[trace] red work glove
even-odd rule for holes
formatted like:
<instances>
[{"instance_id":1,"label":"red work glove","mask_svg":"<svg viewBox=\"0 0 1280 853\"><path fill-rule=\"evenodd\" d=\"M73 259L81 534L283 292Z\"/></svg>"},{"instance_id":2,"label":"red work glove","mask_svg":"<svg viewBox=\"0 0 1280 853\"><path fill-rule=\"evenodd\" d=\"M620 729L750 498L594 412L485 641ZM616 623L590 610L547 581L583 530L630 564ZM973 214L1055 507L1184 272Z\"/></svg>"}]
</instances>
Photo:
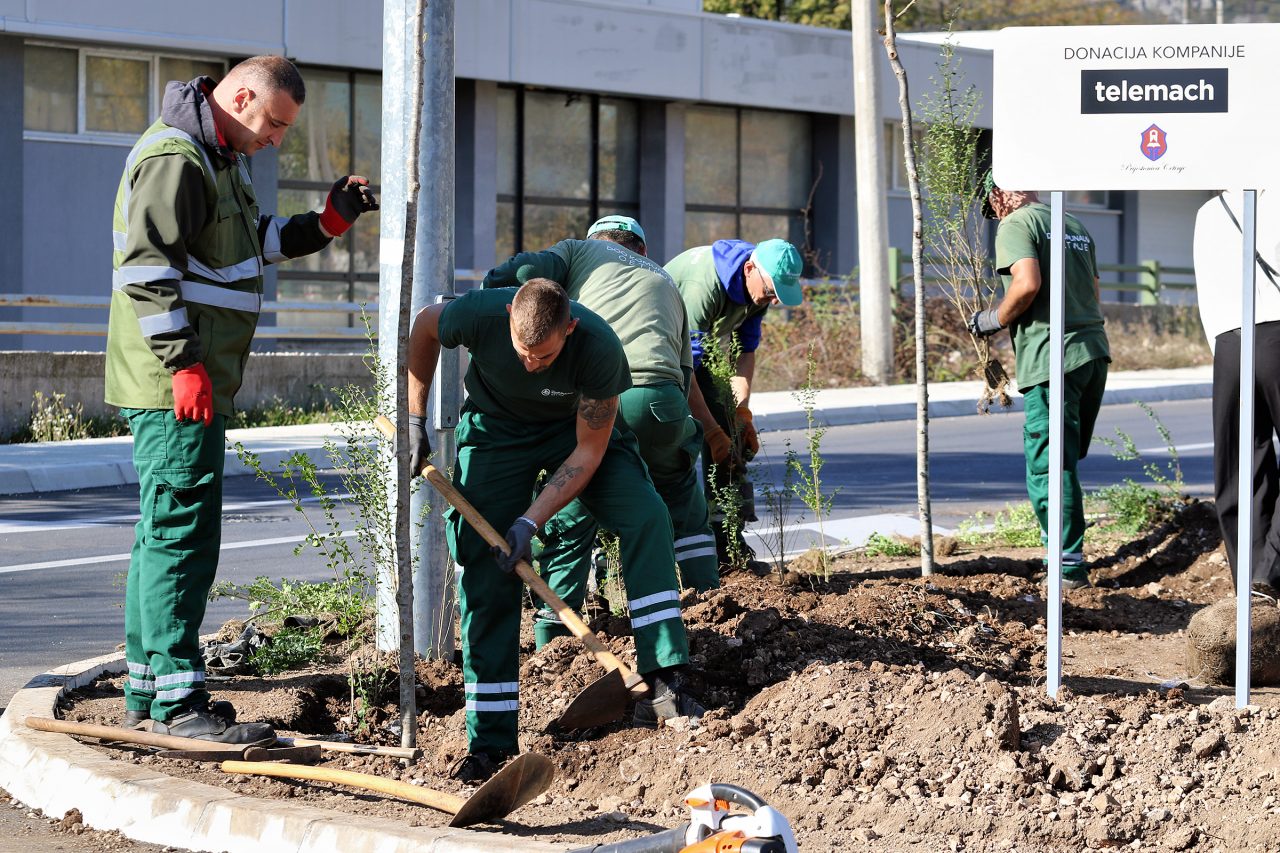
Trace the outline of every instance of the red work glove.
<instances>
[{"instance_id":1,"label":"red work glove","mask_svg":"<svg viewBox=\"0 0 1280 853\"><path fill-rule=\"evenodd\" d=\"M211 382L206 370L202 364L198 363L190 367L175 372L172 377L172 385L174 400L174 412L177 420L202 421L206 427L210 425L213 415L212 392Z\"/></svg>"},{"instance_id":2,"label":"red work glove","mask_svg":"<svg viewBox=\"0 0 1280 853\"><path fill-rule=\"evenodd\" d=\"M341 178L332 186L319 220L324 231L334 238L344 234L361 214L379 209L378 201L369 187L367 177L351 175Z\"/></svg>"},{"instance_id":3,"label":"red work glove","mask_svg":"<svg viewBox=\"0 0 1280 853\"><path fill-rule=\"evenodd\" d=\"M742 454L748 459L752 458L760 451L760 445L756 431L754 427L752 413L746 404L737 406L736 413L744 449L750 452Z\"/></svg>"},{"instance_id":4,"label":"red work glove","mask_svg":"<svg viewBox=\"0 0 1280 853\"><path fill-rule=\"evenodd\" d=\"M718 425L713 425L705 434L705 440L710 450L712 462L718 465L723 465L730 456L731 448L731 440L725 431Z\"/></svg>"}]
</instances>

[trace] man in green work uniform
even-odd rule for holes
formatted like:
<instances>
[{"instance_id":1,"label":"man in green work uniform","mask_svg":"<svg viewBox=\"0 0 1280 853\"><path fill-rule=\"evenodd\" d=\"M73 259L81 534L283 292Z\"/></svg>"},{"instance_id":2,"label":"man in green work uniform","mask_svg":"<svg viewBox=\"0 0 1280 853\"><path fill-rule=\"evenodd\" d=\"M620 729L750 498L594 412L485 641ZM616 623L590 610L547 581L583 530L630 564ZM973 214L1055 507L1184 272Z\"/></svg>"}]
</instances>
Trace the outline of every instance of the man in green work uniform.
<instances>
[{"instance_id":1,"label":"man in green work uniform","mask_svg":"<svg viewBox=\"0 0 1280 853\"><path fill-rule=\"evenodd\" d=\"M606 216L590 227L587 240L567 239L544 251L518 254L486 275L484 287L510 286L538 276L563 284L570 298L600 315L623 342L633 386L619 396L618 426L633 433L657 491L668 508L674 532L676 557L682 585L703 591L720 586L715 551L706 502L697 479L696 462L702 443L700 426L690 413L686 392L693 371L686 312L679 293L669 275L647 257L643 230L637 221L627 216ZM599 528L580 501L573 501L546 524L538 566L551 587L575 610L580 608L586 596L591 548ZM540 646L554 637L569 634L554 611L544 605L535 622L535 637Z\"/></svg>"},{"instance_id":2,"label":"man in green work uniform","mask_svg":"<svg viewBox=\"0 0 1280 853\"><path fill-rule=\"evenodd\" d=\"M219 558L225 421L231 414L261 307L263 265L316 252L346 230L362 212L378 208L364 178L348 175L333 185L323 212L284 218L260 215L245 159L266 146L278 146L301 109L306 90L297 69L283 57L258 56L238 64L219 84L206 77L167 85L160 116L129 152L116 197L113 230L113 282L106 355L106 402L121 408L134 436L133 458L140 485L141 520L137 524L126 589L126 727L153 720L155 732L240 744L275 737L266 723L237 724L230 703L209 701L198 634Z\"/></svg>"},{"instance_id":3,"label":"man in green work uniform","mask_svg":"<svg viewBox=\"0 0 1280 853\"><path fill-rule=\"evenodd\" d=\"M749 402L764 315L771 304L799 305L803 298L799 277L804 265L795 246L781 239L766 240L758 245L733 239L687 250L670 261L665 267L677 284L688 312L696 381L690 391L690 408L704 428L703 468L720 566L726 570L745 566L764 574L769 566L757 560L742 536L741 522L756 521L753 489L745 474L745 464L760 450ZM713 347L728 359L733 373L727 389L715 381L706 361ZM726 525L726 515L715 497L715 490L737 494L739 525Z\"/></svg>"},{"instance_id":4,"label":"man in green work uniform","mask_svg":"<svg viewBox=\"0 0 1280 853\"><path fill-rule=\"evenodd\" d=\"M447 514L447 538L457 567L469 753L452 768L454 777L471 782L487 779L504 759L518 752L518 650L522 585L514 570L517 561L531 559L533 535L576 497L599 523L618 534L639 671L650 686L652 698L636 703L635 720L652 726L660 718L701 714L701 708L679 687L677 670L688 662L688 645L680 610L670 519L646 472L633 436L613 428L620 394L632 385L624 352L616 335L598 315L570 300L558 283L536 277L521 287L474 291L450 303L427 306L416 317L410 340L408 397L411 471L419 472L430 453L425 408L441 347L466 347L471 358L465 380L468 397L455 432L458 449L454 485L491 524L508 526L509 556L492 549L456 512ZM538 475L551 472L537 497L529 504Z\"/></svg>"},{"instance_id":5,"label":"man in green work uniform","mask_svg":"<svg viewBox=\"0 0 1280 853\"><path fill-rule=\"evenodd\" d=\"M983 214L999 221L996 239L996 266L1004 284L1005 296L999 305L973 314L968 325L974 336L988 337L1010 327L1016 358L1016 380L1024 401L1024 451L1028 494L1047 543L1048 529L1050 292L1044 281L1049 271L1052 237L1050 227L1051 210L1033 192L1005 190L997 186L989 172L984 180ZM1065 214L1065 285L1063 471L1063 586L1071 590L1091 584L1083 560L1085 523L1083 496L1077 472L1078 461L1086 457L1105 389L1110 353L1100 308L1094 240L1075 217Z\"/></svg>"}]
</instances>

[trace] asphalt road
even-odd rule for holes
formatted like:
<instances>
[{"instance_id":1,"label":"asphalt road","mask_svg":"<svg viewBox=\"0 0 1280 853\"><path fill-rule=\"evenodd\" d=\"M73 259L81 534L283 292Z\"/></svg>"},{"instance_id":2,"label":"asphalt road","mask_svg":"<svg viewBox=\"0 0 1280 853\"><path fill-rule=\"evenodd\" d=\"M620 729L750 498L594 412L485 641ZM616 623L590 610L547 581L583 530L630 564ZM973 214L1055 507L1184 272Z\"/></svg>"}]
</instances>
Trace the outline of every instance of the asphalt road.
<instances>
[{"instance_id":1,"label":"asphalt road","mask_svg":"<svg viewBox=\"0 0 1280 853\"><path fill-rule=\"evenodd\" d=\"M37 496L0 497L0 708L29 677L56 665L109 652L123 639L123 584L136 514L136 486ZM902 525L911 533L915 523L903 517L915 513L915 422L895 422L831 428L821 440L824 489L835 494L832 516L825 529L829 542L847 541L872 528L887 533ZM990 512L1025 497L1020 414L940 419L931 428L931 470L935 523L949 527L980 510ZM293 556L294 545L309 531L304 519L265 485L248 476L227 479L220 580L243 582L260 575L316 580L332 577L332 572L314 552ZM1208 400L1156 404L1155 408L1182 450L1182 470L1189 492L1210 495L1212 478ZM1145 414L1135 405L1104 408L1096 434L1110 437L1118 427L1132 436L1148 461L1168 462L1164 444ZM1081 469L1087 489L1130 477L1142 479L1141 463L1115 461L1106 447L1096 445ZM781 484L786 447L808 456L803 432L764 433L760 478ZM203 630L213 631L227 619L246 615L246 605L235 600L211 603ZM785 528L805 523L801 505L792 505ZM759 529L777 526L761 499Z\"/></svg>"}]
</instances>

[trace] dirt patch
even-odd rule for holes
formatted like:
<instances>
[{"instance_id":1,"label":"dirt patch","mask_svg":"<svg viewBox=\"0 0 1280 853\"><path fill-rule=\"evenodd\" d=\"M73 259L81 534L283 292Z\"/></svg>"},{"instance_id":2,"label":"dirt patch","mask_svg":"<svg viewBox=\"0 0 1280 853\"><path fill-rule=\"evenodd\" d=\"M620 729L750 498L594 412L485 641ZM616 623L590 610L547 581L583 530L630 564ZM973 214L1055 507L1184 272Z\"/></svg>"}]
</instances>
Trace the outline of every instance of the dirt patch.
<instances>
[{"instance_id":1,"label":"dirt patch","mask_svg":"<svg viewBox=\"0 0 1280 853\"><path fill-rule=\"evenodd\" d=\"M721 590L684 599L693 659L692 689L713 709L701 723L648 731L616 726L575 736L549 733L546 725L598 672L573 641L561 640L534 654L527 623L521 673L522 745L552 758L559 771L550 791L491 831L587 844L631 838L678 824L683 794L708 780L738 783L759 793L790 817L803 849L1026 851L1120 847L1141 850L1274 850L1280 804L1280 690L1255 690L1256 707L1236 712L1228 689L1195 682L1185 670L1186 626L1192 614L1232 590L1210 506L1193 503L1176 519L1143 538L1091 551L1096 587L1069 593L1063 608L1065 686L1054 701L1044 691L1045 607L1040 556L1035 550L955 551L932 577L920 578L912 560L842 556L830 578L732 575ZM235 679L216 692L235 701L243 719L268 720L284 730L336 736L367 724L364 741L397 743L393 689L362 709L355 708L341 667L268 679ZM330 766L390 776L457 793L469 793L444 777L448 761L465 749L460 672L452 662L419 663L422 760L411 765L358 755L331 759ZM286 798L423 825L444 825L446 817L421 807L319 784L225 776L213 766L164 761L166 771L255 796ZM118 678L81 691L67 717L114 722L122 707ZM626 619L598 611L592 624L624 660L634 662ZM151 754L114 751L128 761L160 765Z\"/></svg>"}]
</instances>

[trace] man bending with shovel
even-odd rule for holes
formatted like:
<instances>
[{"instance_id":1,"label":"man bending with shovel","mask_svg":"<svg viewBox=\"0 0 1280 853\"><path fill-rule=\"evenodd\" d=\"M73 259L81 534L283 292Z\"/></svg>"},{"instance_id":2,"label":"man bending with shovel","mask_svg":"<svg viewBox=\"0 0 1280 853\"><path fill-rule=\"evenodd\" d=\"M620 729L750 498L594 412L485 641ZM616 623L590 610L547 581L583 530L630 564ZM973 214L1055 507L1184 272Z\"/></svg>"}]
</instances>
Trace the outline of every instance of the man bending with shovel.
<instances>
[{"instance_id":1,"label":"man bending with shovel","mask_svg":"<svg viewBox=\"0 0 1280 853\"><path fill-rule=\"evenodd\" d=\"M600 524L618 533L640 671L651 691L645 713L653 718L698 714L702 709L677 686L676 670L688 662L688 645L679 605L671 524L666 508L648 477L633 438L614 429L619 395L631 386L628 364L620 340L600 317L569 299L558 283L536 278L521 287L474 291L452 302L425 307L414 320L409 353L410 469L420 473L430 453L425 410L441 347L467 347L471 358L465 381L468 394L455 432L458 450L454 485L490 523L510 525L505 537L511 553L498 553L456 513L447 513L446 534L458 571L468 751L451 773L465 783L485 780L518 749L519 634L522 585L514 571L517 562L530 560L533 535L557 512L577 497ZM537 497L527 505L540 472L551 472Z\"/></svg>"}]
</instances>

